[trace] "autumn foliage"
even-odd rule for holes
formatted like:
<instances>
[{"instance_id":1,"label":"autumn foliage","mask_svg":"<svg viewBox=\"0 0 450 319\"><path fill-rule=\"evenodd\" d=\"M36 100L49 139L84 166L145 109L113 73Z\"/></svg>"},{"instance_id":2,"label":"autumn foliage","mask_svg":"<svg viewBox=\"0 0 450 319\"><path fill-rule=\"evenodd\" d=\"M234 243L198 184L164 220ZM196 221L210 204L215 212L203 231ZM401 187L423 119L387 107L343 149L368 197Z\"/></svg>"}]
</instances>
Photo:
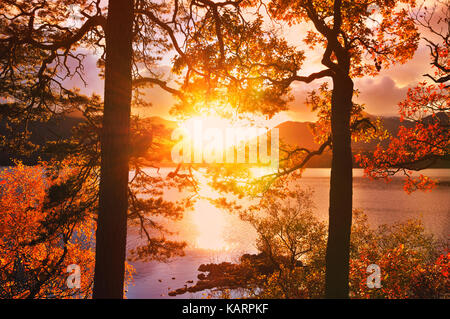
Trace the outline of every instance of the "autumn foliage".
<instances>
[{"instance_id":1,"label":"autumn foliage","mask_svg":"<svg viewBox=\"0 0 450 319\"><path fill-rule=\"evenodd\" d=\"M94 261L94 239L95 223L90 211L85 211L77 216L71 215L69 211L83 202L82 196L73 198L69 201L64 201L54 205L50 204L49 190L62 185L72 173L68 167L64 174L57 177L46 176L47 164L30 167L19 163L15 167L2 169L0 175L0 298L85 298L91 296ZM81 269L81 287L77 289L67 289L66 280L69 275L66 271L69 264L78 264Z\"/></svg>"},{"instance_id":2,"label":"autumn foliage","mask_svg":"<svg viewBox=\"0 0 450 319\"><path fill-rule=\"evenodd\" d=\"M335 1L327 0L145 1L111 1L107 6L102 0L0 1L0 120L5 122L7 135L0 137L0 145L13 158L28 157L38 149L52 162L29 167L19 163L0 172L0 298L86 298L92 296L95 256L94 234L97 229L97 270L96 287L102 287L96 297L122 296L127 226L137 229L142 240L128 251L128 261L166 260L184 254L185 242L173 240L165 221L181 219L186 209L191 209L198 191L191 165L179 165L166 176L148 173L149 166L159 172L161 161L169 158L169 131L159 129L149 121L130 116L131 109L149 107L143 89L157 87L178 98L170 113L181 118L211 114L257 122L257 116L271 117L288 109L293 98L291 90L295 82L332 81L332 89L325 83L309 94L307 103L319 117L312 127L316 142L321 145L317 150L288 146L282 150L281 169L252 182L251 172L238 166L220 165L207 171L212 187L221 192L237 193L241 196L264 192L262 201L239 214L258 231L258 255L243 255L238 264L207 265L200 268L205 272L193 292L207 288L244 289L246 296L272 298L348 297L348 275L350 258L350 292L354 298L378 298L441 297L448 288L448 253L442 253L436 241L424 235L423 227L415 223L369 230L362 218L352 227L352 167L351 142L387 137L379 122L372 123L364 116L363 107L352 100L357 94L352 80L366 76L375 76L390 66L410 60L418 48L420 17L413 18L408 10L416 5L414 0ZM401 119L414 125L402 126L388 144L379 145L373 153L357 155L356 160L371 178L387 178L402 171L407 177L404 190L431 189L436 182L423 175L416 177L410 173L449 159L448 79L449 75L449 36L444 34L440 45L428 40L435 74L427 76L433 81L419 83L399 105ZM312 157L322 155L329 148L333 154L328 238L323 224L314 218L308 193L277 188L286 176L298 178ZM30 143L29 125L67 116L74 111L82 116L82 122L72 129L71 136L37 146ZM311 28L301 41L310 49L322 48L319 71L304 75L305 51L292 45L265 23L270 21L290 24L308 24ZM96 59L100 79L105 79L105 105L99 96L83 97L79 89L66 87L73 77L87 85L84 71L87 54ZM370 291L365 285L366 268L369 263L378 263L383 270L383 289ZM76 264L82 268L81 288L73 290L66 287L66 266ZM164 200L169 189L177 189L187 196L174 202ZM127 279L131 278L132 268L126 263ZM116 285L111 295L107 284L114 281ZM424 27L434 32L429 20L425 20ZM126 36L113 36L126 30Z\"/></svg>"},{"instance_id":3,"label":"autumn foliage","mask_svg":"<svg viewBox=\"0 0 450 319\"><path fill-rule=\"evenodd\" d=\"M303 298L322 298L325 286L325 272L326 226L314 214L314 204L311 200L311 190L301 188L291 179L285 180L270 191L270 196L260 198L247 207L243 207L222 203L222 207L236 213L256 230L258 252L254 254L243 254L236 263L229 262L202 264L199 268L198 281L193 285L171 291L169 295L179 295L189 292L207 291L209 297L228 297L292 299ZM444 298L450 287L449 272L450 263L447 243L426 232L421 220L411 220L370 228L367 217L363 212L355 210L353 214L352 236L350 246L350 298ZM370 264L377 264L381 270L381 288L369 288L366 280L370 274L367 270Z\"/></svg>"},{"instance_id":4,"label":"autumn foliage","mask_svg":"<svg viewBox=\"0 0 450 319\"><path fill-rule=\"evenodd\" d=\"M371 156L357 155L356 159L365 169L366 174L374 178L384 178L389 179L393 175L402 171L407 177L404 186L405 191L409 192L419 189L426 190L435 187L435 181L421 174L412 177L412 170L419 170L429 167L438 161L447 159L450 147L450 138L448 112L449 99L448 90L444 84L430 84L423 82L416 87L408 90L407 98L399 104L400 117L402 121L413 121L413 127L400 126L397 135L391 138L389 145L385 148L379 144Z\"/></svg>"},{"instance_id":5,"label":"autumn foliage","mask_svg":"<svg viewBox=\"0 0 450 319\"><path fill-rule=\"evenodd\" d=\"M448 26L448 15L450 6L442 4L442 17L435 23L431 20L439 8L429 8L425 6L422 13L418 12L413 16L415 23L423 28L430 34L434 35L435 39L425 37L424 40L430 51L430 63L432 67L432 73L423 75L428 79L419 83L413 88L408 89L406 98L398 104L400 119L405 125L400 126L396 136L392 136L387 146L379 145L372 154L365 154L357 155L356 159L365 169L365 173L372 178L384 178L388 180L397 173L403 173L406 177L404 187L405 191L409 193L417 189L426 190L432 189L437 182L422 174L413 175L411 171L419 171L434 165L448 162L450 153L449 108L450 98L448 81L450 77L450 59L449 55L450 33Z\"/></svg>"},{"instance_id":6,"label":"autumn foliage","mask_svg":"<svg viewBox=\"0 0 450 319\"><path fill-rule=\"evenodd\" d=\"M426 233L423 224L417 219L391 225L382 225L375 229L369 229L367 222L367 217L360 212L355 212L355 222L352 242L353 246L352 257L350 261L350 285L353 298L381 298L394 299L417 298L444 298L450 287L449 271L450 263L448 249L444 242L435 238L431 235ZM381 272L381 288L368 288L367 279L371 272L367 272L367 267L372 264L379 265Z\"/></svg>"}]
</instances>

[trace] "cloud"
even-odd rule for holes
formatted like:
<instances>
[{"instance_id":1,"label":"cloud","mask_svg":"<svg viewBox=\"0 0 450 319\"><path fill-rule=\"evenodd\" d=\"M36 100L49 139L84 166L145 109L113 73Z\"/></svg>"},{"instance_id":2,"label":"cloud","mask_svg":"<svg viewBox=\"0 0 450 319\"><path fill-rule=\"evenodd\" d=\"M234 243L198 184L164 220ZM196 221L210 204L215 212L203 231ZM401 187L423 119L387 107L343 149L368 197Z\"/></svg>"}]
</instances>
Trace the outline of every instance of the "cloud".
<instances>
[{"instance_id":1,"label":"cloud","mask_svg":"<svg viewBox=\"0 0 450 319\"><path fill-rule=\"evenodd\" d=\"M366 111L371 114L377 115L394 116L398 115L398 103L405 99L408 88L414 86L416 82L407 82L411 85L403 86L398 85L392 77L386 75L373 78L367 77L355 80L355 88L360 91L360 95L353 98L354 102L365 104ZM293 87L292 92L294 99L290 104L288 114L293 120L300 121L314 121L316 116L305 103L308 92L319 87L321 82L314 82L310 84L298 84ZM331 82L328 88L332 88Z\"/></svg>"},{"instance_id":2,"label":"cloud","mask_svg":"<svg viewBox=\"0 0 450 319\"><path fill-rule=\"evenodd\" d=\"M412 83L416 83L424 80L423 75L431 70L430 62L431 62L429 50L422 42L421 44L415 53L413 59L404 64L398 64L386 70L382 71L380 73L393 79L396 84L397 85L402 87L411 85Z\"/></svg>"},{"instance_id":3,"label":"cloud","mask_svg":"<svg viewBox=\"0 0 450 319\"><path fill-rule=\"evenodd\" d=\"M377 115L398 115L398 109L397 104L405 98L409 86L399 87L391 77L386 76L374 78L366 78L356 81L355 86L360 92L359 97L353 99L356 102L365 104L367 113Z\"/></svg>"}]
</instances>

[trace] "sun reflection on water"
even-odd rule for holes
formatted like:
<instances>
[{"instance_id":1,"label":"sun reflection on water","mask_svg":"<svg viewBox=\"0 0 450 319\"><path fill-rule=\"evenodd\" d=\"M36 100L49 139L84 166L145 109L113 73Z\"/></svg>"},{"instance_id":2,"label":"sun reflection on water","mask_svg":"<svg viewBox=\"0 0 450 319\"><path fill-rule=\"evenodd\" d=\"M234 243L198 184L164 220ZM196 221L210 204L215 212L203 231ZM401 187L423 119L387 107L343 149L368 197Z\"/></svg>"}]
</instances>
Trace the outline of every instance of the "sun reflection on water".
<instances>
[{"instance_id":1,"label":"sun reflection on water","mask_svg":"<svg viewBox=\"0 0 450 319\"><path fill-rule=\"evenodd\" d=\"M210 250L227 250L230 248L224 239L224 235L226 223L224 213L209 202L205 200L200 200L195 205L195 209L193 213L193 222L197 229L198 234L196 238L196 247L198 248Z\"/></svg>"}]
</instances>

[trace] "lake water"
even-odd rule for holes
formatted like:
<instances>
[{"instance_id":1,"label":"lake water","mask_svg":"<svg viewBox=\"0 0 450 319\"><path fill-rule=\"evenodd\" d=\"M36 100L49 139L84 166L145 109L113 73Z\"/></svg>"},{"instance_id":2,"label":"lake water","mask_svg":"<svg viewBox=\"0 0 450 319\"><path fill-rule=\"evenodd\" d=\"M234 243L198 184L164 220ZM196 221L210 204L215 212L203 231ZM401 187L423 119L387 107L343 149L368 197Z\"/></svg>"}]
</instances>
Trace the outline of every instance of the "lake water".
<instances>
[{"instance_id":1,"label":"lake water","mask_svg":"<svg viewBox=\"0 0 450 319\"><path fill-rule=\"evenodd\" d=\"M128 287L127 298L199 298L203 297L200 292L195 294L189 293L175 297L171 297L167 295L170 290L183 287L189 279L196 281L198 265L205 263L227 261L236 261L241 254L257 252L254 243L256 235L252 228L237 217L215 208L206 201L201 201L196 204L194 211L187 212L183 220L173 225L174 229L178 231L181 238L185 238L189 244L184 257L175 258L169 263L151 262L136 262L132 263L136 270L134 277L134 283ZM373 181L363 177L362 169L354 169L353 207L364 211L368 217L369 223L372 227L417 218L421 219L427 231L448 241L450 232L450 169L430 169L420 173L438 180L440 184L430 192L417 191L409 195L403 191L401 177L394 177L390 184L383 181ZM311 187L314 191L315 212L319 219L326 221L328 214L329 182L330 169L308 169L304 172L301 182L305 187ZM128 239L129 247L133 246L139 239L135 231L130 228Z\"/></svg>"}]
</instances>

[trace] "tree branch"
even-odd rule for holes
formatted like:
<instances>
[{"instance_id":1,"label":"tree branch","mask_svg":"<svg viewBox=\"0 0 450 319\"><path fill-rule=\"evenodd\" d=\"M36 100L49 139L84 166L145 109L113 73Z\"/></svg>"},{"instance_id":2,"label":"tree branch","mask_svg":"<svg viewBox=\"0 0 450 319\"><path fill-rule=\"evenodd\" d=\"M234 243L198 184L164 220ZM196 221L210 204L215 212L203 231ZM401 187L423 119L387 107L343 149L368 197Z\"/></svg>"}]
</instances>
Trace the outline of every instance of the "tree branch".
<instances>
[{"instance_id":1,"label":"tree branch","mask_svg":"<svg viewBox=\"0 0 450 319\"><path fill-rule=\"evenodd\" d=\"M142 78L135 79L132 83L133 87L136 87L143 86L147 84L155 84L157 85L166 91L174 95L178 96L181 100L185 101L185 97L183 93L179 90L167 86L167 82L165 81L154 78L146 77L142 77Z\"/></svg>"}]
</instances>

